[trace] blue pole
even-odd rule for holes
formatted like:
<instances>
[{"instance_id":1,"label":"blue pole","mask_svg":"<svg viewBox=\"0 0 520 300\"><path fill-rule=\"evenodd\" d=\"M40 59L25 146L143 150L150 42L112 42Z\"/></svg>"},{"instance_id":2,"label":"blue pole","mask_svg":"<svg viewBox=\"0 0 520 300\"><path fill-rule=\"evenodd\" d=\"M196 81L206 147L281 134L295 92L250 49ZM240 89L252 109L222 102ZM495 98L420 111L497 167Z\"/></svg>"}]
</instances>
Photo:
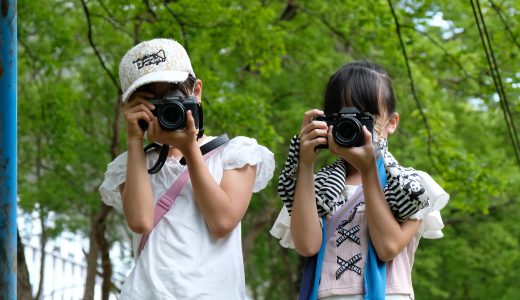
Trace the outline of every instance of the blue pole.
<instances>
[{"instance_id":1,"label":"blue pole","mask_svg":"<svg viewBox=\"0 0 520 300\"><path fill-rule=\"evenodd\" d=\"M9 300L16 299L16 257L17 235L16 230L17 186L17 9L16 0L0 0L0 44L1 50L0 73L0 137L1 141L0 148L0 263L0 298Z\"/></svg>"}]
</instances>

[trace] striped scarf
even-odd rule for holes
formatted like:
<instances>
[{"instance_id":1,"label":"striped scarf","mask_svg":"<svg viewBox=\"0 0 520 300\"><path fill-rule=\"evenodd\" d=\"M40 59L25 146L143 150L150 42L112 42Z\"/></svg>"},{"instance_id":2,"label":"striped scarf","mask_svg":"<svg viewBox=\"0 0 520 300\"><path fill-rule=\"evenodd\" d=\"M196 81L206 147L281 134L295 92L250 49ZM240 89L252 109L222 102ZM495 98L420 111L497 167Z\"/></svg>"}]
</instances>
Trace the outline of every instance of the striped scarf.
<instances>
[{"instance_id":1,"label":"striped scarf","mask_svg":"<svg viewBox=\"0 0 520 300\"><path fill-rule=\"evenodd\" d=\"M415 169L402 167L398 163L388 150L386 139L380 139L379 144L379 150L382 156L387 177L387 181L384 189L385 197L390 208L395 217L400 223L428 205L429 199L421 180ZM347 174L346 162L340 158L333 163L321 169L315 176L315 193L318 212L320 217L334 213L340 207L345 203L345 197L341 194L345 187L345 179ZM292 212L292 206L296 183L296 173L298 164L300 140L298 134L291 139L288 157L286 161L285 166L279 177L278 186L278 193L287 209L290 215Z\"/></svg>"}]
</instances>

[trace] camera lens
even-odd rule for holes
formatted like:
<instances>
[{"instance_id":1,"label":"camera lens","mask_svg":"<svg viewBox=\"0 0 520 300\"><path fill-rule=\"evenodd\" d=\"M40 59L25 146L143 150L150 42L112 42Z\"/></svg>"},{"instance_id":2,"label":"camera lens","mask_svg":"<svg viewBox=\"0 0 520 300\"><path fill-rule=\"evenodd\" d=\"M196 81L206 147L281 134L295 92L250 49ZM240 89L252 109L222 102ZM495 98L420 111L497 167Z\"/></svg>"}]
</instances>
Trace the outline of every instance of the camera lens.
<instances>
[{"instance_id":1,"label":"camera lens","mask_svg":"<svg viewBox=\"0 0 520 300\"><path fill-rule=\"evenodd\" d=\"M182 104L176 101L171 102L173 103L169 103L163 106L162 109L158 112L158 116L159 122L163 129L170 130L175 130L181 128L185 125L185 116L186 112Z\"/></svg>"},{"instance_id":2,"label":"camera lens","mask_svg":"<svg viewBox=\"0 0 520 300\"><path fill-rule=\"evenodd\" d=\"M334 125L332 134L334 139L338 145L345 147L350 147L357 146L362 144L363 134L362 127L360 122L354 118L347 117L345 118L340 118L336 121Z\"/></svg>"}]
</instances>

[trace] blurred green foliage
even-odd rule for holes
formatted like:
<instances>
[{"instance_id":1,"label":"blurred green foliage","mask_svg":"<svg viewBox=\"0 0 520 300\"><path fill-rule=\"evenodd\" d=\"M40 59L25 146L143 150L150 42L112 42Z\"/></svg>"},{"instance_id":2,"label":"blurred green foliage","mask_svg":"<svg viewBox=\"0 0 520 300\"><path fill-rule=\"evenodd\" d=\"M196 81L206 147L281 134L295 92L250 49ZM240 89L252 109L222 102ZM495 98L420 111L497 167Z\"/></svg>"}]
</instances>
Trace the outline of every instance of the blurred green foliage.
<instances>
[{"instance_id":1,"label":"blurred green foliage","mask_svg":"<svg viewBox=\"0 0 520 300\"><path fill-rule=\"evenodd\" d=\"M403 165L427 171L451 194L451 201L442 212L446 227L442 240L422 240L416 258L413 277L417 299L517 299L520 293L516 280L520 275L519 228L520 173L475 22L470 3L465 1L392 1L407 54L405 59L388 1L319 0L259 1L121 1L18 0L19 28L19 174L20 207L26 212L39 211L52 237L67 229L88 238L91 218L101 207L97 190L108 162L117 154L125 150L125 127L120 112L117 69L120 58L133 45L148 38L165 37L176 39L188 49L197 77L203 80L203 103L208 134L248 135L275 152L277 167L273 182L262 192L256 194L242 223L248 288L255 299L293 299L296 295L301 261L294 251L284 249L267 233L282 205L276 193L276 178L285 158L289 138L298 132L304 110L321 107L322 91L330 75L344 63L365 58L385 67L393 79L401 119L399 132L390 139L390 150ZM520 1L482 1L481 6L516 126L520 127L519 19ZM112 244L123 239L121 214L111 213L107 234ZM410 66L411 79L405 66L406 59ZM412 93L412 78L417 99ZM331 159L324 156L322 164Z\"/></svg>"}]
</instances>

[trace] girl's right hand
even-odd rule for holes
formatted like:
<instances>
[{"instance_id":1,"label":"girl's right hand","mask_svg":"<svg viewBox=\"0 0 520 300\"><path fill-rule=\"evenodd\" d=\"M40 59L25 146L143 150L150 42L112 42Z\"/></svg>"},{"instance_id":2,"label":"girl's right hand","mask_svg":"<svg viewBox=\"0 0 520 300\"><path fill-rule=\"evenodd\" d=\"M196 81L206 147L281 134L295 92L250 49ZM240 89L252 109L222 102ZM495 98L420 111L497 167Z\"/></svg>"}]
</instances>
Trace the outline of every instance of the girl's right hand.
<instances>
[{"instance_id":1,"label":"girl's right hand","mask_svg":"<svg viewBox=\"0 0 520 300\"><path fill-rule=\"evenodd\" d=\"M153 94L139 91L140 92L135 92L125 104L124 109L124 113L127 125L127 131L128 139L134 138L143 139L144 137L144 133L143 129L139 126L139 120L143 120L144 122L148 124L153 121L155 117L151 111L156 108L147 100L155 96Z\"/></svg>"},{"instance_id":2,"label":"girl's right hand","mask_svg":"<svg viewBox=\"0 0 520 300\"><path fill-rule=\"evenodd\" d=\"M321 144L326 145L327 143L327 135L328 127L326 122L320 121L314 121L313 118L319 115L323 115L325 113L323 111L316 109L305 112L303 121L301 126L300 137L300 163L304 163L311 164L316 160L317 155L317 151L316 147Z\"/></svg>"}]
</instances>

